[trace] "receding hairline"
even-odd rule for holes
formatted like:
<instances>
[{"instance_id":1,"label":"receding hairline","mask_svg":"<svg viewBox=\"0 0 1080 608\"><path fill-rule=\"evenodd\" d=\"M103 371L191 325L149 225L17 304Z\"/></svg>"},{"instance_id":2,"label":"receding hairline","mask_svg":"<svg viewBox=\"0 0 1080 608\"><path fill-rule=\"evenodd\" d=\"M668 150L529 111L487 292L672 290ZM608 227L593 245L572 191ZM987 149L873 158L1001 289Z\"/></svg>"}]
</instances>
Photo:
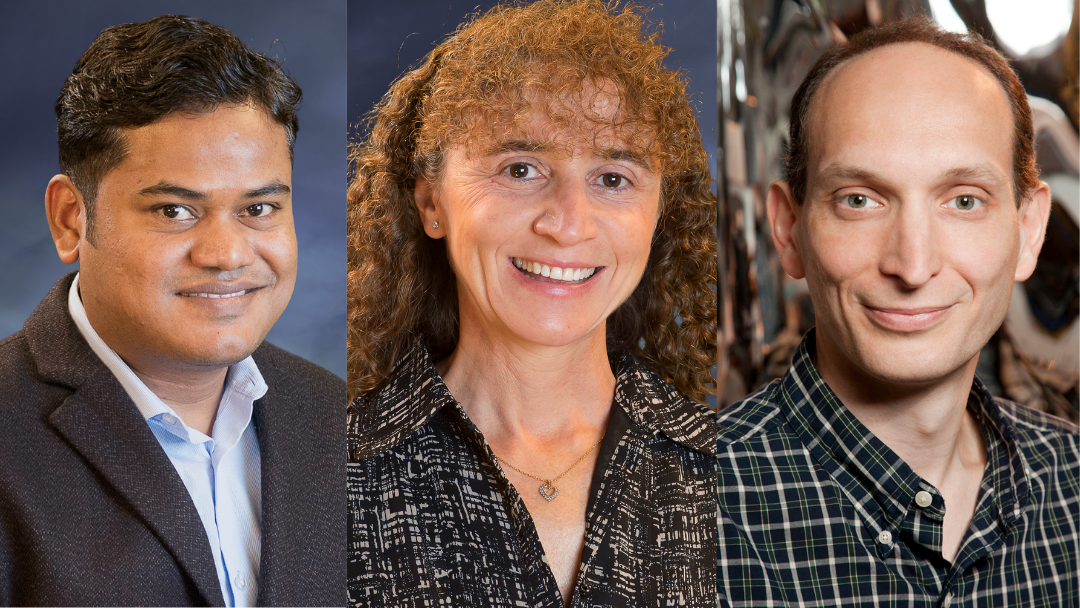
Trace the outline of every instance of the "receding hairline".
<instances>
[{"instance_id":1,"label":"receding hairline","mask_svg":"<svg viewBox=\"0 0 1080 608\"><path fill-rule=\"evenodd\" d=\"M947 54L965 61L967 65L975 67L982 76L995 84L994 89L998 92L1006 110L1010 131L1015 130L1015 122L1012 104L1009 94L1004 85L985 65L973 58L928 42L915 40L890 43L874 48L847 59L832 68L815 89L807 106L804 127L807 146L806 179L804 186L804 193L810 190L810 179L811 155L815 149L815 130L816 116L820 113L816 108L821 105L821 97L829 92L831 85L841 72L863 59L870 60L878 51L897 52L894 47L915 46ZM1015 186L1016 176L1010 171L1007 177L1009 187ZM1009 153L1011 162L1016 152L1014 142L1010 139ZM827 167L818 173L825 173Z\"/></svg>"}]
</instances>

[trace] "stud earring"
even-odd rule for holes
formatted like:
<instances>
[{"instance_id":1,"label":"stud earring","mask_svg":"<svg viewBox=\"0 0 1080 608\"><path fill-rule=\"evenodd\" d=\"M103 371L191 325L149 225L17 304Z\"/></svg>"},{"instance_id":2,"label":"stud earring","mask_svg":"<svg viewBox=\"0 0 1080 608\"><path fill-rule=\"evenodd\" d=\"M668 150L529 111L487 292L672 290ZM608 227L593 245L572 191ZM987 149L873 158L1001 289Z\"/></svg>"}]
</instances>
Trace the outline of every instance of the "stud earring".
<instances>
[{"instance_id":1,"label":"stud earring","mask_svg":"<svg viewBox=\"0 0 1080 608\"><path fill-rule=\"evenodd\" d=\"M437 220L432 222L432 228L435 229L439 228L439 223Z\"/></svg>"}]
</instances>

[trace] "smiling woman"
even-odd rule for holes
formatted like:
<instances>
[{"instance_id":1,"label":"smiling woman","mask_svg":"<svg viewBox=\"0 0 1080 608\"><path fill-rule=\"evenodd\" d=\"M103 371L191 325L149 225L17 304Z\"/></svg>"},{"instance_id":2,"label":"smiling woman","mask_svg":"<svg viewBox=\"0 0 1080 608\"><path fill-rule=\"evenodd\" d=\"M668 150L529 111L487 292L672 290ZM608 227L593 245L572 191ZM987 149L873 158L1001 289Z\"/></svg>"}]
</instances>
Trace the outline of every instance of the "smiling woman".
<instances>
[{"instance_id":1,"label":"smiling woman","mask_svg":"<svg viewBox=\"0 0 1080 608\"><path fill-rule=\"evenodd\" d=\"M712 606L715 602L715 423L702 402L714 384L709 372L715 355L715 206L706 158L682 78L661 65L666 52L635 9L615 10L598 1L544 1L477 15L394 84L377 109L368 135L350 150L354 176L349 190L349 382L351 388L349 498L350 529L349 596L354 605L662 605Z\"/></svg>"}]
</instances>

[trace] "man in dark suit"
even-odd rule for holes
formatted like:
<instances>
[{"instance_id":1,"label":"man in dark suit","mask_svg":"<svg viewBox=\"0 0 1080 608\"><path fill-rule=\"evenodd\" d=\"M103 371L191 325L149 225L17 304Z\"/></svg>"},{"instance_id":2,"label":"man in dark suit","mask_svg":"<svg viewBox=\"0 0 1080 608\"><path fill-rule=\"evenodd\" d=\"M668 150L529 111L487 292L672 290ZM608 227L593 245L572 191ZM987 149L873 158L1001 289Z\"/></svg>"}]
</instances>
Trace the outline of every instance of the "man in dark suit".
<instances>
[{"instance_id":1,"label":"man in dark suit","mask_svg":"<svg viewBox=\"0 0 1080 608\"><path fill-rule=\"evenodd\" d=\"M46 213L59 256L80 270L59 280L18 333L0 342L0 412L7 440L0 443L0 603L59 605L338 605L345 599L344 382L323 369L262 341L291 298L296 272L296 242L291 209L291 173L300 89L272 60L248 48L227 30L196 19L169 16L107 28L82 57L64 86L56 106L61 170L47 185Z\"/></svg>"}]
</instances>

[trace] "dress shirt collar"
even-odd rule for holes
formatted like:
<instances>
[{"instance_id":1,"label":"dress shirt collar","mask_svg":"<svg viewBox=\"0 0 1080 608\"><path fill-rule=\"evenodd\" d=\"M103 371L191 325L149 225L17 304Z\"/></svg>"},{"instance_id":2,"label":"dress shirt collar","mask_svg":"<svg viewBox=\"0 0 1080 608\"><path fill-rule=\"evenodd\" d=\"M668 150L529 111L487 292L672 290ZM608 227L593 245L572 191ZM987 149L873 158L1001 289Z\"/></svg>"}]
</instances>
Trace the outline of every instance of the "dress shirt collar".
<instances>
[{"instance_id":1,"label":"dress shirt collar","mask_svg":"<svg viewBox=\"0 0 1080 608\"><path fill-rule=\"evenodd\" d=\"M932 503L922 511L939 522L944 515L944 502L939 491L923 479L893 451L867 429L845 406L821 377L811 359L816 348L813 328L803 339L780 386L781 409L788 423L799 435L815 459L847 493L862 518L875 533L890 528L901 528L912 509L916 509L915 494L925 490L931 494ZM982 424L987 446L987 474L994 490L998 516L1003 524L1013 524L1029 501L1028 466L1015 440L1015 430L1011 421L1005 417L981 381L975 377L967 403ZM883 512L886 522L878 521L878 507Z\"/></svg>"},{"instance_id":2,"label":"dress shirt collar","mask_svg":"<svg viewBox=\"0 0 1080 608\"><path fill-rule=\"evenodd\" d=\"M90 324L79 294L79 276L77 273L68 294L68 306L70 314L80 332L95 354L99 357L121 384L146 421L159 420L173 434L191 443L201 443L211 439L202 433L185 425L175 411L147 387L121 358L103 341ZM267 386L252 357L248 357L229 367L226 378L226 389L219 404L219 409L211 435L217 444L231 447L236 442L250 421L254 402L267 393Z\"/></svg>"},{"instance_id":3,"label":"dress shirt collar","mask_svg":"<svg viewBox=\"0 0 1080 608\"><path fill-rule=\"evenodd\" d=\"M354 459L363 459L390 449L410 436L440 410L457 403L440 377L422 339L415 339L407 353L397 362L389 385L378 391L359 398L350 405L351 415L361 418L356 428L375 429L363 436L350 438ZM672 387L638 363L626 352L612 360L616 368L615 404L623 410L634 424L653 434L662 434L674 442L700 452L714 455L716 450L714 417L707 409L684 398ZM380 395L395 395L393 403L383 402Z\"/></svg>"}]
</instances>

